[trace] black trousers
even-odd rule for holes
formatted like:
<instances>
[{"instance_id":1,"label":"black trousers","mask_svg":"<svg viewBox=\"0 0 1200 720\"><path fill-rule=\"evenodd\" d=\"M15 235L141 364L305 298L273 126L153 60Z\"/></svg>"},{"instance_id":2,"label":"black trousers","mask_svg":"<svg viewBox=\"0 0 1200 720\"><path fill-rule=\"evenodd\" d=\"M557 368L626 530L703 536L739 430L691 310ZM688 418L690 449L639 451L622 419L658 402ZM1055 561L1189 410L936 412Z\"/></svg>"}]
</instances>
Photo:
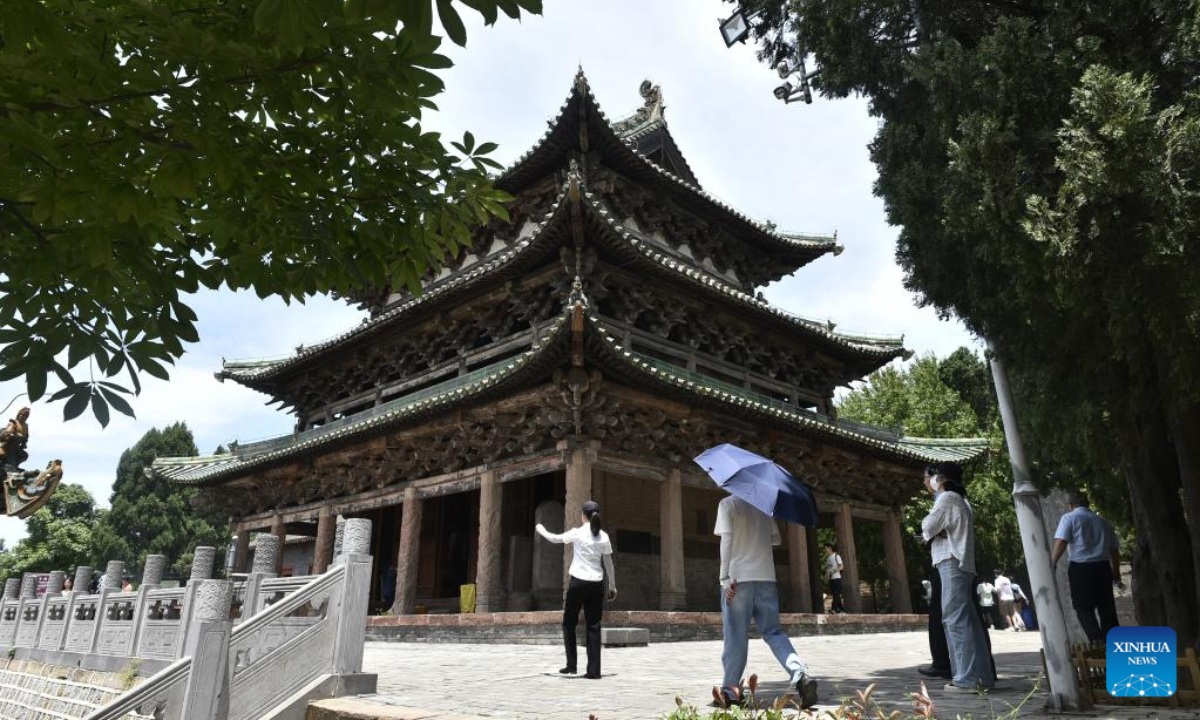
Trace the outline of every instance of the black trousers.
<instances>
[{"instance_id":1,"label":"black trousers","mask_svg":"<svg viewBox=\"0 0 1200 720\"><path fill-rule=\"evenodd\" d=\"M929 612L928 636L931 658L931 665L934 669L952 673L952 666L942 618L941 585L940 575L935 567L931 577L931 594ZM983 608L976 603L972 603L979 613L985 629L984 635L994 677L997 676L995 663L990 640L990 634L987 630L988 624L986 614ZM975 582L973 586L979 583Z\"/></svg>"},{"instance_id":2,"label":"black trousers","mask_svg":"<svg viewBox=\"0 0 1200 720\"><path fill-rule=\"evenodd\" d=\"M604 581L585 581L571 576L566 595L563 618L563 632L567 664L567 668L572 671L577 670L577 641L576 626L581 608L584 613L586 631L587 675L591 677L599 677L601 673L601 625L604 597Z\"/></svg>"},{"instance_id":3,"label":"black trousers","mask_svg":"<svg viewBox=\"0 0 1200 720\"><path fill-rule=\"evenodd\" d=\"M1092 643L1103 643L1110 629L1119 626L1112 587L1113 579L1111 565L1107 560L1081 563L1071 562L1068 567L1068 577L1073 607L1084 632Z\"/></svg>"},{"instance_id":4,"label":"black trousers","mask_svg":"<svg viewBox=\"0 0 1200 720\"><path fill-rule=\"evenodd\" d=\"M830 589L830 593L832 597L832 612L844 612L843 589L843 582L841 578L831 578L829 581Z\"/></svg>"}]
</instances>

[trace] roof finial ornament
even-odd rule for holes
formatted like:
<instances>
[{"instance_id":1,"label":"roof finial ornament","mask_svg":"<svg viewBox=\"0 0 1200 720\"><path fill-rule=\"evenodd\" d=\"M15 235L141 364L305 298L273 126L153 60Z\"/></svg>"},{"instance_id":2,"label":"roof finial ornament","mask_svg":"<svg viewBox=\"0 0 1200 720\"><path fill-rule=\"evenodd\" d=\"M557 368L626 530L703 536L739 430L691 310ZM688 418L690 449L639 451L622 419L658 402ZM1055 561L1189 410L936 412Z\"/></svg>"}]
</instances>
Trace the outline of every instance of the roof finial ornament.
<instances>
[{"instance_id":1,"label":"roof finial ornament","mask_svg":"<svg viewBox=\"0 0 1200 720\"><path fill-rule=\"evenodd\" d=\"M630 116L615 123L614 128L620 133L629 133L652 122L663 120L665 105L661 87L647 78L640 85L639 92L643 99L643 105Z\"/></svg>"}]
</instances>

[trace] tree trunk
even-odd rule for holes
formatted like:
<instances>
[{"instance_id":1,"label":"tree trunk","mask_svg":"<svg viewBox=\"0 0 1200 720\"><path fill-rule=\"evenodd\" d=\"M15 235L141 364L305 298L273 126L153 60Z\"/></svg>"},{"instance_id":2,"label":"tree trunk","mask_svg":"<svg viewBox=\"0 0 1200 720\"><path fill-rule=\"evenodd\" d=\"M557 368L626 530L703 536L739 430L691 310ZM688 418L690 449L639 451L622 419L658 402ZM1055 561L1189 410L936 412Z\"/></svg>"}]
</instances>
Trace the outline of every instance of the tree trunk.
<instances>
[{"instance_id":1,"label":"tree trunk","mask_svg":"<svg viewBox=\"0 0 1200 720\"><path fill-rule=\"evenodd\" d=\"M1132 568L1132 594L1137 623L1144 626L1165 626L1167 622L1164 600L1147 539L1144 534L1139 534L1131 560Z\"/></svg>"},{"instance_id":2,"label":"tree trunk","mask_svg":"<svg viewBox=\"0 0 1200 720\"><path fill-rule=\"evenodd\" d=\"M1193 598L1200 598L1200 404L1192 403L1171 413L1171 427L1183 493L1184 509L1187 518L1193 564L1193 574L1196 583ZM1196 638L1196 646L1200 651L1200 632Z\"/></svg>"},{"instance_id":3,"label":"tree trunk","mask_svg":"<svg viewBox=\"0 0 1200 720\"><path fill-rule=\"evenodd\" d=\"M1180 481L1175 449L1170 441L1163 413L1156 407L1136 407L1113 418L1120 437L1127 481L1140 545L1144 542L1161 591L1166 624L1176 631L1180 646L1186 647L1195 642L1197 631L1196 589L1190 540L1186 531L1187 526L1179 498ZM1140 397L1134 391L1131 397Z\"/></svg>"}]
</instances>

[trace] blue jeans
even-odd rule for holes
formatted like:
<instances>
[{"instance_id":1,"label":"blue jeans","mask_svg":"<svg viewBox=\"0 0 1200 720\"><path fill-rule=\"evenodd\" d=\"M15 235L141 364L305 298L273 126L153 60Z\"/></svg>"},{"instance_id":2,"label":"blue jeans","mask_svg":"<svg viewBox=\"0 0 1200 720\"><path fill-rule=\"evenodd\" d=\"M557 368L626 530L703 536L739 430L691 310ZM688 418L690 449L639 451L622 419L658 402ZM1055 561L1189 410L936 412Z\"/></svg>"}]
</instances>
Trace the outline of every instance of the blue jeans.
<instances>
[{"instance_id":1,"label":"blue jeans","mask_svg":"<svg viewBox=\"0 0 1200 720\"><path fill-rule=\"evenodd\" d=\"M727 600L723 591L721 595L724 646L722 656L724 675L722 687L738 687L743 677L747 661L750 625L752 619L781 666L787 671L792 682L796 681L801 673L806 673L806 667L796 652L788 636L779 624L779 601L776 582L737 582L737 591L733 600Z\"/></svg>"},{"instance_id":2,"label":"blue jeans","mask_svg":"<svg viewBox=\"0 0 1200 720\"><path fill-rule=\"evenodd\" d=\"M962 570L957 559L951 558L940 562L937 567L941 581L942 620L945 630L953 675L953 684L961 687L992 686L995 682L987 646L986 632L973 604L973 573Z\"/></svg>"}]
</instances>

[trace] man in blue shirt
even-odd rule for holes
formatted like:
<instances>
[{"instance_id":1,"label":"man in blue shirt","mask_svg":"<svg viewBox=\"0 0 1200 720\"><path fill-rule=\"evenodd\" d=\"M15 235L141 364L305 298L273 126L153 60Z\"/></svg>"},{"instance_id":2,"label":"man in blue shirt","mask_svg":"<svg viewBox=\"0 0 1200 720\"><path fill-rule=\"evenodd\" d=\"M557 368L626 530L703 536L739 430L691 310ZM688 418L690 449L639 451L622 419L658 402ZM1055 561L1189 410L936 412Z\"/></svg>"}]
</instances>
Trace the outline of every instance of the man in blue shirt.
<instances>
[{"instance_id":1,"label":"man in blue shirt","mask_svg":"<svg viewBox=\"0 0 1200 720\"><path fill-rule=\"evenodd\" d=\"M1069 552L1068 577L1074 610L1091 644L1103 644L1109 630L1119 625L1112 588L1114 583L1120 584L1120 557L1117 537L1111 524L1091 511L1086 495L1078 491L1071 494L1070 501L1071 511L1062 517L1056 531L1051 560L1055 566L1065 552Z\"/></svg>"}]
</instances>

